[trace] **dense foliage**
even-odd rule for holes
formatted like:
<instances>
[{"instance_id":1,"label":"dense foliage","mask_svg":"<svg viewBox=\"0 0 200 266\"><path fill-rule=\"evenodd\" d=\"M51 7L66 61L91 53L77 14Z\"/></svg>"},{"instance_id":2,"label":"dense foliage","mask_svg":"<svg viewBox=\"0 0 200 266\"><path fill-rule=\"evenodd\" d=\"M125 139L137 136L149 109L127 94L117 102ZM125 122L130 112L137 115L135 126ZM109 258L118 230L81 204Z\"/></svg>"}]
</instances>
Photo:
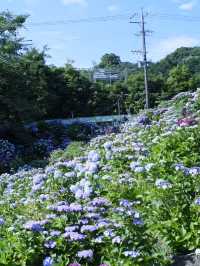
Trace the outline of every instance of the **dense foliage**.
<instances>
[{"instance_id":1,"label":"dense foliage","mask_svg":"<svg viewBox=\"0 0 200 266\"><path fill-rule=\"evenodd\" d=\"M34 48L22 38L20 36L20 29L24 27L27 16L15 16L8 12L4 12L0 14L0 124L0 137L3 138L13 132L13 128L21 124L41 120L47 118L65 118L81 116L102 115L116 114L119 110L118 101L122 113L130 112L135 113L144 108L144 83L142 70L135 64L128 62L122 62L119 56L112 53L104 55L99 64L93 68L99 67L107 69L115 69L124 74L125 79L111 84L101 82L93 83L89 77L93 74L76 70L69 63L62 67L50 66L46 64L47 50L39 51ZM150 64L149 69L149 77L150 101L152 107L161 101L170 97L181 91L190 90L194 90L199 84L199 47L195 48L182 48L173 53L157 64Z\"/></svg>"}]
</instances>

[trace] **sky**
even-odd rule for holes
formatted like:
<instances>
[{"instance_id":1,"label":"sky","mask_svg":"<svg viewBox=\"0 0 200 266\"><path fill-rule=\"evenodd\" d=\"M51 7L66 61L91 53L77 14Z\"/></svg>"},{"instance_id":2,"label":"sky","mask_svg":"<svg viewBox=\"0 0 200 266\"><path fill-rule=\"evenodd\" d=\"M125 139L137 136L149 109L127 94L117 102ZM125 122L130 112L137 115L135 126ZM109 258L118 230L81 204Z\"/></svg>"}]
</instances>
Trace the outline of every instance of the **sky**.
<instances>
[{"instance_id":1,"label":"sky","mask_svg":"<svg viewBox=\"0 0 200 266\"><path fill-rule=\"evenodd\" d=\"M179 47L186 46L184 47L200 46L200 0L0 0L0 11L8 10L15 14L29 14L26 24L26 28L21 33L27 40L31 40L34 47L41 49L47 44L49 57L48 64L53 64L58 66L62 66L67 62L73 60L76 68L88 68L99 62L102 54L113 52L120 56L122 61L136 62L141 60L139 55L132 53L132 50L139 50L141 47L141 37L138 37L134 34L140 31L139 25L130 23L130 15L137 13L134 19L138 21L139 17L137 17L142 7L149 14L146 18L145 28L153 31L147 38L148 60L154 62L159 60ZM88 23L84 22L70 23L54 23L57 21L67 21L71 20L76 21L87 18L110 16L116 16L122 14L124 19L100 22L96 21ZM193 17L194 21L186 18ZM46 24L42 22L52 22Z\"/></svg>"}]
</instances>

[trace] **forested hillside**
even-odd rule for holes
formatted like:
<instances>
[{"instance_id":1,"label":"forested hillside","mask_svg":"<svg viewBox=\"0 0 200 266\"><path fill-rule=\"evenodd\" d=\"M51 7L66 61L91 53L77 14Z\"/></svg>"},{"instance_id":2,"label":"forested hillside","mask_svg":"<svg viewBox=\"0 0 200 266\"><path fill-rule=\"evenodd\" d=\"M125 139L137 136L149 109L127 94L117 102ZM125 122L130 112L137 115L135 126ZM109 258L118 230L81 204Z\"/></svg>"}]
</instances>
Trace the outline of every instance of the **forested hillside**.
<instances>
[{"instance_id":1,"label":"forested hillside","mask_svg":"<svg viewBox=\"0 0 200 266\"><path fill-rule=\"evenodd\" d=\"M193 74L199 74L200 72L200 47L188 48L189 47L184 47L178 49L174 52L166 57L166 58L157 63L152 65L151 68L152 71L161 73L164 75L168 75L171 69L179 65L186 65L190 70Z\"/></svg>"}]
</instances>

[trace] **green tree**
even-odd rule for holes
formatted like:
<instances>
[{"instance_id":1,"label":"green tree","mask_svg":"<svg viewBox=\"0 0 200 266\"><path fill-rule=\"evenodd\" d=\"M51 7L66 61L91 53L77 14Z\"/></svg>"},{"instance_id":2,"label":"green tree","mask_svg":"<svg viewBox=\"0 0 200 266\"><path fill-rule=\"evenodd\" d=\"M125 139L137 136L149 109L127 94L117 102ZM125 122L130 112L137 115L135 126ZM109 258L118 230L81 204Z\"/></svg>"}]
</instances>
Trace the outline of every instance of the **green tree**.
<instances>
[{"instance_id":1,"label":"green tree","mask_svg":"<svg viewBox=\"0 0 200 266\"><path fill-rule=\"evenodd\" d=\"M0 13L0 89L0 120L1 124L10 124L11 126L16 123L23 123L42 118L45 112L45 98L47 94L47 88L45 78L45 73L46 69L45 62L45 51L39 52L35 49L30 48L29 51L24 43L24 41L19 35L19 29L23 27L23 25L26 20L26 16L16 16L12 15L8 12Z\"/></svg>"},{"instance_id":2,"label":"green tree","mask_svg":"<svg viewBox=\"0 0 200 266\"><path fill-rule=\"evenodd\" d=\"M191 90L195 90L196 88L196 81L193 75L189 69L186 65L179 65L179 66L172 68L166 81L166 90L163 94L163 96L167 97L167 98L172 96L180 92Z\"/></svg>"},{"instance_id":3,"label":"green tree","mask_svg":"<svg viewBox=\"0 0 200 266\"><path fill-rule=\"evenodd\" d=\"M25 40L23 38L19 37L18 32L21 27L22 29L27 18L27 16L19 15L21 16L15 16L13 15L9 12L1 12L0 15L0 52L1 58L4 62L7 59L15 58L23 53L23 52L25 48L23 41Z\"/></svg>"},{"instance_id":4,"label":"green tree","mask_svg":"<svg viewBox=\"0 0 200 266\"><path fill-rule=\"evenodd\" d=\"M81 75L80 72L71 67L66 69L64 75L65 81L68 87L68 105L67 109L68 109L68 113L73 113L74 116L82 116L91 115L89 103L92 92L93 94L91 87L92 83L89 80L89 79ZM65 113L67 113L66 109Z\"/></svg>"},{"instance_id":5,"label":"green tree","mask_svg":"<svg viewBox=\"0 0 200 266\"><path fill-rule=\"evenodd\" d=\"M144 108L145 102L145 97L144 80L144 76L143 72L139 72L129 76L127 83L128 92L128 96L126 100L126 107L128 110L129 108L132 113L136 113L140 110ZM164 87L164 80L162 76L161 75L157 75L157 76L151 73L149 73L148 80L149 89L150 107L154 107L156 105L157 101L159 98Z\"/></svg>"},{"instance_id":6,"label":"green tree","mask_svg":"<svg viewBox=\"0 0 200 266\"><path fill-rule=\"evenodd\" d=\"M120 57L113 53L108 54L108 53L104 55L103 55L100 62L99 67L104 68L110 68L118 66L121 64L121 60Z\"/></svg>"}]
</instances>

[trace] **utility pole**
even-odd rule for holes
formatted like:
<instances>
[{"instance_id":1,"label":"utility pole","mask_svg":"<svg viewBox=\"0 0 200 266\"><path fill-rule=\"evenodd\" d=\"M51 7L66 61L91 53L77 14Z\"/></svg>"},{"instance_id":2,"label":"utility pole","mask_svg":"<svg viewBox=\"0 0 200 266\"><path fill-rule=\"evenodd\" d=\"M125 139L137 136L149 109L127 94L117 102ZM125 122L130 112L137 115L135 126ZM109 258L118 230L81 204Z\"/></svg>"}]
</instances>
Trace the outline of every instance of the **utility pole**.
<instances>
[{"instance_id":1,"label":"utility pole","mask_svg":"<svg viewBox=\"0 0 200 266\"><path fill-rule=\"evenodd\" d=\"M118 113L119 118L121 115L120 101L120 97L118 97L117 101Z\"/></svg>"},{"instance_id":2,"label":"utility pole","mask_svg":"<svg viewBox=\"0 0 200 266\"><path fill-rule=\"evenodd\" d=\"M150 31L145 30L145 25L144 12L142 8L141 11L141 17L140 21L131 21L130 23L138 24L141 28L141 30L139 36L142 36L142 50L132 51L135 53L141 54L143 58L142 65L143 65L144 73L144 77L145 95L145 108L148 109L149 107L149 96L148 79L148 73L147 69L148 67L147 56L146 39L147 33L150 33ZM132 18L136 16L134 14L134 16Z\"/></svg>"}]
</instances>

